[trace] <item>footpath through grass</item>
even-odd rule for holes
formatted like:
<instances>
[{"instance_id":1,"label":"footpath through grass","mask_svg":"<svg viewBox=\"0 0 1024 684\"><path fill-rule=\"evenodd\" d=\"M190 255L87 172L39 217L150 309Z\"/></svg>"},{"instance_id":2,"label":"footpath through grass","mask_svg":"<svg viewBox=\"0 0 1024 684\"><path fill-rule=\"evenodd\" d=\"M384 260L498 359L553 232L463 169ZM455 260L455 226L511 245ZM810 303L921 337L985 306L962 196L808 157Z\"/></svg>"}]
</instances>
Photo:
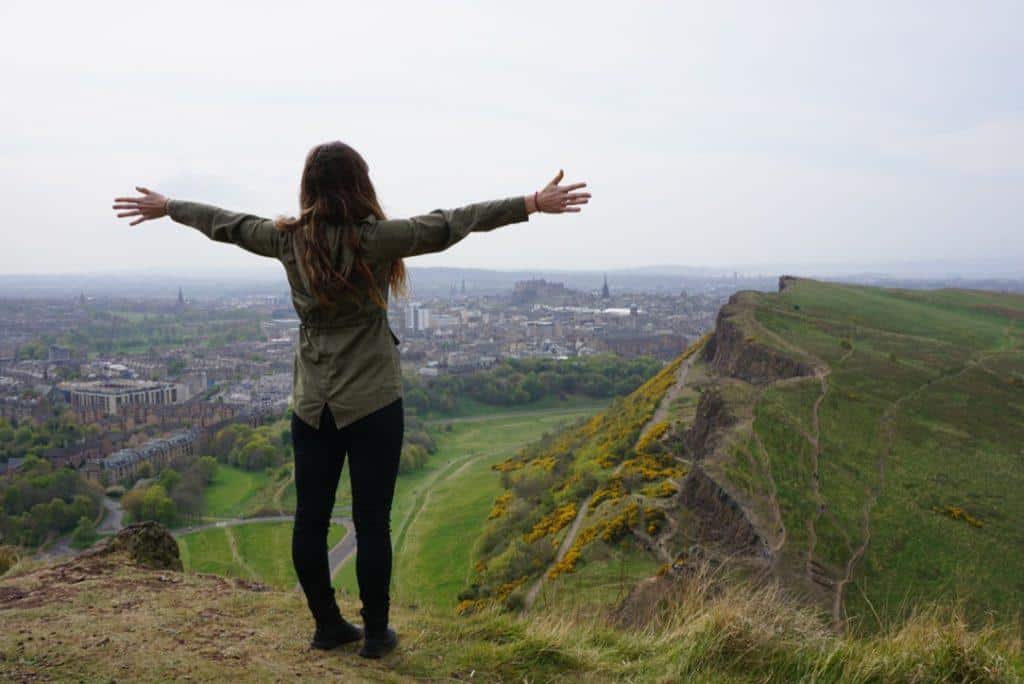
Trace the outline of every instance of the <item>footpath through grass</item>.
<instances>
[{"instance_id":1,"label":"footpath through grass","mask_svg":"<svg viewBox=\"0 0 1024 684\"><path fill-rule=\"evenodd\" d=\"M266 471L249 471L219 463L213 480L204 492L207 516L217 518L225 518L242 517L258 492L268 484L268 476Z\"/></svg>"},{"instance_id":2,"label":"footpath through grass","mask_svg":"<svg viewBox=\"0 0 1024 684\"><path fill-rule=\"evenodd\" d=\"M438 449L422 470L399 477L392 517L395 569L392 593L395 600L411 605L427 606L448 611L454 609L458 592L465 586L475 544L495 497L501 491L500 474L490 468L543 434L594 412L597 406L572 410L563 407L521 415L508 414L451 421L451 431L436 430ZM354 562L350 559L339 571L335 584L344 592L357 596Z\"/></svg>"},{"instance_id":3,"label":"footpath through grass","mask_svg":"<svg viewBox=\"0 0 1024 684\"><path fill-rule=\"evenodd\" d=\"M292 522L253 522L206 529L177 538L185 571L210 573L259 581L278 588L286 588L294 586L297 580L292 563L291 552ZM331 548L344 537L346 531L343 525L332 525L328 534L328 543Z\"/></svg>"}]
</instances>

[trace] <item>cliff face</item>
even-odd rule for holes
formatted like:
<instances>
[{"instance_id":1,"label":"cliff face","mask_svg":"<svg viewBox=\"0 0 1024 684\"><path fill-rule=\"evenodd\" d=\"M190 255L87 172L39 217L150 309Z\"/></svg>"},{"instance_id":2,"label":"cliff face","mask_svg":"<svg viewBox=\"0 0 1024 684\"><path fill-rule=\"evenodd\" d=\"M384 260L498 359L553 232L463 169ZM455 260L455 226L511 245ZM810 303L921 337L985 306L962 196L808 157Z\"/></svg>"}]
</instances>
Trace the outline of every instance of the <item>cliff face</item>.
<instances>
[{"instance_id":1,"label":"cliff face","mask_svg":"<svg viewBox=\"0 0 1024 684\"><path fill-rule=\"evenodd\" d=\"M760 385L787 378L812 375L814 370L808 365L754 340L743 328L742 317L745 312L735 294L720 311L716 323L716 329L713 339L706 349L705 357L718 374Z\"/></svg>"},{"instance_id":2,"label":"cliff face","mask_svg":"<svg viewBox=\"0 0 1024 684\"><path fill-rule=\"evenodd\" d=\"M693 421L684 438L686 457L696 465L682 483L681 501L695 516L697 527L695 534L698 539L726 549L731 553L748 557L767 558L771 555L767 540L771 535L760 532L748 508L753 502L736 499L730 492L729 483L708 461L713 461L726 435L738 424L748 408L733 397L732 391L712 383L702 391ZM704 358L709 364L712 376L741 381L750 385L765 385L782 379L814 375L814 368L808 363L756 340L755 334L765 334L753 317L756 301L751 293L736 293L719 312L715 332L704 351ZM790 279L782 277L779 289L785 289Z\"/></svg>"},{"instance_id":3,"label":"cliff face","mask_svg":"<svg viewBox=\"0 0 1024 684\"><path fill-rule=\"evenodd\" d=\"M717 391L710 389L702 394L699 400L694 421L685 435L684 440L687 456L696 461L702 461L713 452L718 436L722 430L731 426L736 422L735 416L731 413L727 404Z\"/></svg>"},{"instance_id":4,"label":"cliff face","mask_svg":"<svg viewBox=\"0 0 1024 684\"><path fill-rule=\"evenodd\" d=\"M695 467L684 480L681 495L681 502L694 513L697 521L697 528L693 531L701 544L710 543L740 555L768 558L769 553L766 541L750 521L742 506L717 482L700 467Z\"/></svg>"}]
</instances>

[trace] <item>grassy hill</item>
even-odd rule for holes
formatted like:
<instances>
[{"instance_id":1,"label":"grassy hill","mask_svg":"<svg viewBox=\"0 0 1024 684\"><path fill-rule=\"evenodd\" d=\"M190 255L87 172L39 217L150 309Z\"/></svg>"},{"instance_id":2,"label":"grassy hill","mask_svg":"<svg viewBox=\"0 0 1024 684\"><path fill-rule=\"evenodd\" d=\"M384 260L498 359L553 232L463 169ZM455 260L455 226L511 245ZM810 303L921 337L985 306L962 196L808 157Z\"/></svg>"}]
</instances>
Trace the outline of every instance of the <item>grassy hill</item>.
<instances>
[{"instance_id":1,"label":"grassy hill","mask_svg":"<svg viewBox=\"0 0 1024 684\"><path fill-rule=\"evenodd\" d=\"M392 615L401 640L397 652L378 662L356 657L356 644L325 653L308 648L312 625L301 594L222 576L137 567L120 553L90 558L80 557L58 564L18 566L0 580L0 680L15 682L56 681L318 681L373 682L454 681L495 682L831 682L847 684L934 682L1019 682L1024 675L1020 636L1004 628L969 629L955 614L924 613L891 630L868 637L835 636L811 614L769 590L713 590L708 583L694 582L674 597L663 619L642 628L621 628L583 610L539 610L525 617L485 610L463 618L395 606ZM358 605L342 597L342 613L355 617Z\"/></svg>"},{"instance_id":2,"label":"grassy hill","mask_svg":"<svg viewBox=\"0 0 1024 684\"><path fill-rule=\"evenodd\" d=\"M925 600L963 600L974 616L993 610L1014 618L1024 607L1024 529L1019 525L1024 516L1024 431L1024 297L983 292L883 290L785 278L778 294L741 293L721 313L714 346L706 355L710 373L703 403L725 391L730 393L710 448L696 456L704 473L742 506L764 542L774 572L826 603L836 624L852 618L868 621L883 620Z\"/></svg>"},{"instance_id":3,"label":"grassy hill","mask_svg":"<svg viewBox=\"0 0 1024 684\"><path fill-rule=\"evenodd\" d=\"M686 404L675 390L701 344L697 344L624 399L615 400L608 410L541 440L493 467L500 473L506 490L495 499L476 549L474 571L461 598L460 610L465 613L498 603L511 608L530 607L541 594L544 581L573 573L585 551L595 556L603 570L583 582L596 582L606 590L597 592L596 601L606 602L615 577L622 588L658 569L633 546L618 543L632 534L645 542L644 535L654 534L667 522L660 500L678 493L678 482L687 471L675 456L652 448L668 431L667 406L659 408L667 397ZM574 577L565 579L559 592L544 594L545 602L557 602L557 596L570 596L573 603L582 598Z\"/></svg>"},{"instance_id":4,"label":"grassy hill","mask_svg":"<svg viewBox=\"0 0 1024 684\"><path fill-rule=\"evenodd\" d=\"M681 577L708 562L728 562L752 578L777 578L793 593L821 608L837 628L855 624L876 629L928 602L959 601L972 619L993 612L1013 621L1024 607L1024 527L1024 382L1024 297L984 292L885 290L786 278L779 293L739 292L721 312L716 332L611 409L498 465L506 488L497 498L476 550L476 571L463 594L464 612L495 603L518 609L545 597L577 597L577 578L583 573L618 575L625 586L657 574ZM655 561L656 571L635 562L625 572L615 564L639 553ZM614 604L622 595L607 591L596 600ZM633 603L653 600L634 590Z\"/></svg>"},{"instance_id":5,"label":"grassy hill","mask_svg":"<svg viewBox=\"0 0 1024 684\"><path fill-rule=\"evenodd\" d=\"M22 562L0 580L0 679L15 681L116 679L131 681L324 679L351 681L468 680L478 681L799 682L1024 682L1022 635L1024 527L1024 297L979 292L886 290L784 278L777 293L739 292L722 311L715 330L632 393L592 416L588 408L471 417L436 426L438 449L424 468L400 478L393 517L397 557L392 617L404 640L396 654L378 663L362 662L349 648L327 654L308 651L309 618L286 561L289 523L273 522L195 532L180 547L188 572L142 569L116 558L77 558L57 566ZM259 510L293 496L286 475L254 477L229 468L210 493L218 511ZM358 615L350 562L335 577L344 614Z\"/></svg>"}]
</instances>

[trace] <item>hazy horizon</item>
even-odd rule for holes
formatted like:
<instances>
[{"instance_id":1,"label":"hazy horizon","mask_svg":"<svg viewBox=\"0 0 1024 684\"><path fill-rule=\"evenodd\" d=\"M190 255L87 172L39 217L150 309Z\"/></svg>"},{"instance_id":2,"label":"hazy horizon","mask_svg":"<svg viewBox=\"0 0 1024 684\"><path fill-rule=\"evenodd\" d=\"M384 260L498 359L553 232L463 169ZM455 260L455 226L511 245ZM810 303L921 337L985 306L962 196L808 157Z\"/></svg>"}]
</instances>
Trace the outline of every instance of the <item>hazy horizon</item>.
<instances>
[{"instance_id":1,"label":"hazy horizon","mask_svg":"<svg viewBox=\"0 0 1024 684\"><path fill-rule=\"evenodd\" d=\"M1024 191L1024 44L1017 35L1024 16L1020 3L787 4L786 9L730 4L634 5L626 9L577 3L496 5L460 2L436 6L391 2L345 7L312 3L252 3L243 14L211 3L179 2L174 9L105 2L54 9L28 2L6 2L0 10L8 35L0 47L12 105L0 112L0 209L6 219L0 274L90 274L129 271L274 274L280 267L164 219L131 229L114 218L109 201L139 183L175 196L270 216L295 212L298 174L307 148L326 139L346 139L365 155L388 214L400 216L533 191L558 169L591 185L594 201L580 216L544 217L471 237L445 253L415 258L410 266L501 270L612 270L676 264L714 270L787 268L824 274L836 269L901 265L911 273L1022 276Z\"/></svg>"}]
</instances>

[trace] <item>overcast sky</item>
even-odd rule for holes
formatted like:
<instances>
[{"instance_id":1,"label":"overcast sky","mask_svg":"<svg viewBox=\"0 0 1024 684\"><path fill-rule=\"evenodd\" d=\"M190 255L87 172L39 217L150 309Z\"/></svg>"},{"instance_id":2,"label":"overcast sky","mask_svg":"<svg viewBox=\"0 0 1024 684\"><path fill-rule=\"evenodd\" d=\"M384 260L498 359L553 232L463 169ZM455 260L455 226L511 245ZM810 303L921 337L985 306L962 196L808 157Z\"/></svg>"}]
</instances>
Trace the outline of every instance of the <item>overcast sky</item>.
<instances>
[{"instance_id":1,"label":"overcast sky","mask_svg":"<svg viewBox=\"0 0 1024 684\"><path fill-rule=\"evenodd\" d=\"M827 264L926 261L1024 264L1024 2L472 2L298 2L50 3L2 1L0 5L0 214L4 238L0 272L73 272L144 269L204 272L281 267L165 219L130 229L113 218L109 200L141 183L170 195L269 216L296 212L298 179L305 153L315 143L340 138L363 152L388 215L401 216L534 191L563 166L569 179L589 181L595 199L581 215L531 217L530 222L472 236L445 253L416 258L411 265L504 268L610 268L659 264L713 265L775 263Z\"/></svg>"}]
</instances>

